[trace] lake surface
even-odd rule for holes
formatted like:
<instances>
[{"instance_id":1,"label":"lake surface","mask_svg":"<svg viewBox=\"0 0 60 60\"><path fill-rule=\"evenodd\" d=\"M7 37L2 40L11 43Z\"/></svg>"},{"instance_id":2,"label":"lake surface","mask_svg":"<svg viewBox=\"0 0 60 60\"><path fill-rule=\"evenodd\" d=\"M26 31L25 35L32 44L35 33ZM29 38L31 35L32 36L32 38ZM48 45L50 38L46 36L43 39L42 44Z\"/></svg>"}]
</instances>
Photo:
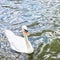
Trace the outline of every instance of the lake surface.
<instances>
[{"instance_id":1,"label":"lake surface","mask_svg":"<svg viewBox=\"0 0 60 60\"><path fill-rule=\"evenodd\" d=\"M40 45L41 47L42 42L44 45L42 47L41 51L39 51L40 52L41 52L43 48L46 44L50 44L53 40L57 38L60 39L60 0L44 0L46 1L42 0L0 0L0 60L42 60L37 58L37 57L39 55L37 54L36 58L35 55L36 51L38 53L38 51L39 50L37 50ZM22 37L22 32L21 27L22 25L26 25L27 26L30 33L29 38L29 39L33 46L35 50L33 54L29 55L28 54L18 53L12 50L11 51L10 45L7 38L6 37L4 33L4 29L8 29L13 31L16 35L20 36L21 35ZM41 58L40 56L39 58Z\"/></svg>"}]
</instances>

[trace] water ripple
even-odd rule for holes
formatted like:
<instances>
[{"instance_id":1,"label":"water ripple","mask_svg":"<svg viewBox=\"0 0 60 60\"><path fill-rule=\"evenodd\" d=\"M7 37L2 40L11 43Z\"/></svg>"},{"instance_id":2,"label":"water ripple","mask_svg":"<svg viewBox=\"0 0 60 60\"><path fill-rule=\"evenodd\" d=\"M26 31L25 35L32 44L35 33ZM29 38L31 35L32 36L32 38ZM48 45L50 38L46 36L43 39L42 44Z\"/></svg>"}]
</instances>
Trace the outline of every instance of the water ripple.
<instances>
[{"instance_id":1,"label":"water ripple","mask_svg":"<svg viewBox=\"0 0 60 60\"><path fill-rule=\"evenodd\" d=\"M20 60L18 59L23 60L42 60L40 59L46 60L46 59L48 60L49 56L51 60L52 58L56 57L52 55L52 56L51 58L51 54L53 54L53 53L49 51L48 57L47 54L45 56L46 51L50 49L50 48L53 49L54 48L55 50L55 47L52 48L51 46L54 46L54 43L53 44L51 43L53 40L57 40L55 43L57 42L59 45L60 43L58 43L60 38L60 1L58 0L44 0L46 1L42 0L0 0L0 53L1 51L0 55L0 59L5 60L3 59L9 60L13 60L17 59ZM6 37L3 30L4 28L12 30L15 34L21 36L19 35L23 35L22 34L21 26L23 25L27 25L31 34L30 33L29 40L30 40L32 44L35 49L34 53L30 55L24 54L20 53L22 54L19 54L13 51L11 51L10 45L7 38ZM56 59L58 59L59 54L57 54ZM59 47L57 44L55 45ZM47 45L44 45L45 43ZM44 44L42 44L43 42ZM52 44L51 45L50 45L49 44ZM51 47L49 47L48 46L50 46ZM56 51L57 53L57 50Z\"/></svg>"}]
</instances>

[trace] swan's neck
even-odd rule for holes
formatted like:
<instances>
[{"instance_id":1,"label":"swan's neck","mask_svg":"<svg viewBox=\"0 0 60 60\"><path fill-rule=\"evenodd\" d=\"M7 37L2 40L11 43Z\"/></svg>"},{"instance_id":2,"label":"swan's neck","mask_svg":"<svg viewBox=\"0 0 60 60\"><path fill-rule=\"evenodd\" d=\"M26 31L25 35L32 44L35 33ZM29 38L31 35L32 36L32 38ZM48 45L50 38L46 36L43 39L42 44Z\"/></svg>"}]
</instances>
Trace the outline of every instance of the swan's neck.
<instances>
[{"instance_id":1,"label":"swan's neck","mask_svg":"<svg viewBox=\"0 0 60 60\"><path fill-rule=\"evenodd\" d=\"M25 41L28 49L30 46L28 42L28 38L23 29L23 33L25 40Z\"/></svg>"},{"instance_id":2,"label":"swan's neck","mask_svg":"<svg viewBox=\"0 0 60 60\"><path fill-rule=\"evenodd\" d=\"M25 40L28 40L28 37L25 33L23 29L23 33Z\"/></svg>"}]
</instances>

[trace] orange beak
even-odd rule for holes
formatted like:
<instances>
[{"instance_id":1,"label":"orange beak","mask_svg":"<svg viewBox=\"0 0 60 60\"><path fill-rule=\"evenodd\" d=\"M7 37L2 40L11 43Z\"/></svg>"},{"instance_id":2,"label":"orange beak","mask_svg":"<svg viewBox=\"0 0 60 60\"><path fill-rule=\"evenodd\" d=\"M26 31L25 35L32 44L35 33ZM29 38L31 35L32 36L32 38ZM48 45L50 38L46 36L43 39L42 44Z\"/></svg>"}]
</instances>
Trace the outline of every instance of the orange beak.
<instances>
[{"instance_id":1,"label":"orange beak","mask_svg":"<svg viewBox=\"0 0 60 60\"><path fill-rule=\"evenodd\" d=\"M25 32L27 36L29 36L29 32Z\"/></svg>"},{"instance_id":2,"label":"orange beak","mask_svg":"<svg viewBox=\"0 0 60 60\"><path fill-rule=\"evenodd\" d=\"M28 30L25 30L25 33L28 37L30 33L29 34Z\"/></svg>"}]
</instances>

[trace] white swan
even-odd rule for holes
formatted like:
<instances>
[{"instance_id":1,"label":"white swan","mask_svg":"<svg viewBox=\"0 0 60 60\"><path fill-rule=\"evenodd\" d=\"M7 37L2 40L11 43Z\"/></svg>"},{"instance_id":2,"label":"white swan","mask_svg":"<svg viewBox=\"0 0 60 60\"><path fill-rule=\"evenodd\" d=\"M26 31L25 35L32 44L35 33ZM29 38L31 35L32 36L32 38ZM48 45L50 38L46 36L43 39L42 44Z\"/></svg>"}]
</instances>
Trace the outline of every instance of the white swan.
<instances>
[{"instance_id":1,"label":"white swan","mask_svg":"<svg viewBox=\"0 0 60 60\"><path fill-rule=\"evenodd\" d=\"M20 37L15 35L12 31L6 29L4 30L5 32L6 38L7 36L9 43L10 41L10 45L12 49L18 52L29 53L27 54L33 53L34 49L31 44L29 40L28 39L28 35L27 37L28 33L28 30L26 26L24 26L26 25L22 26L22 29L24 37Z\"/></svg>"}]
</instances>

